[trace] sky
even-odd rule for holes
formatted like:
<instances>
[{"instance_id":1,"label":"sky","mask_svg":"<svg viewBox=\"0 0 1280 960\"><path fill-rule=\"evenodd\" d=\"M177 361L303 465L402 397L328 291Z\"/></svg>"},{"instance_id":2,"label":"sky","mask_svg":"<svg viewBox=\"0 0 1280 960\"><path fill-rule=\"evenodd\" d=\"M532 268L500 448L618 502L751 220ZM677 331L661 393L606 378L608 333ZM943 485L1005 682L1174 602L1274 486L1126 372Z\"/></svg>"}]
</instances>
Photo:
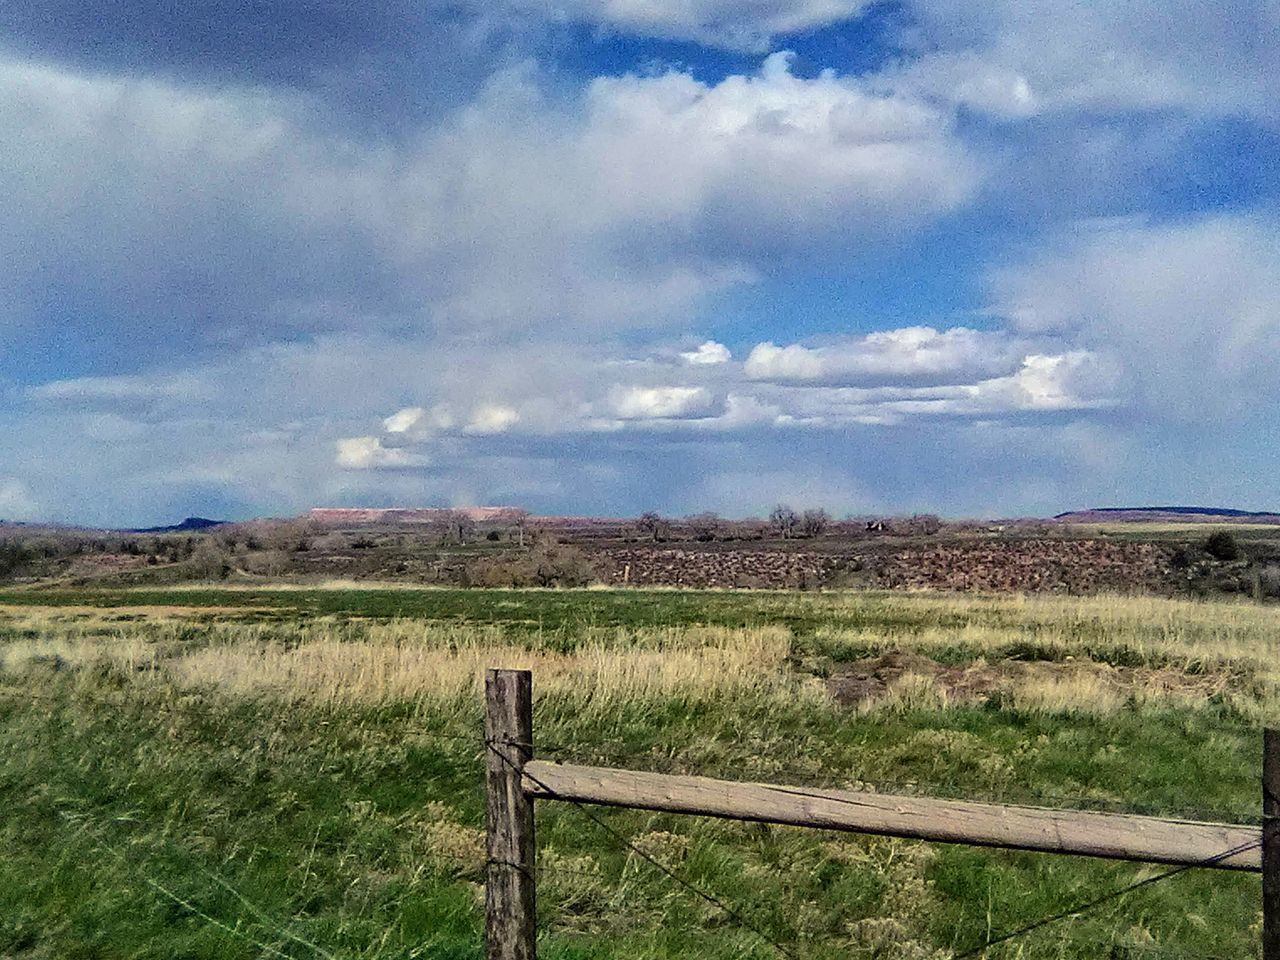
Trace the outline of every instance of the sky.
<instances>
[{"instance_id":1,"label":"sky","mask_svg":"<svg viewBox=\"0 0 1280 960\"><path fill-rule=\"evenodd\" d=\"M1280 510L1280 5L1274 0L1075 2L1064 0L558 0L306 0L10 1L0 6L0 518L120 526L300 513L310 507L518 504L538 513L759 515L780 501L846 515L931 511L952 517L1038 515L1097 505L1189 503Z\"/></svg>"}]
</instances>

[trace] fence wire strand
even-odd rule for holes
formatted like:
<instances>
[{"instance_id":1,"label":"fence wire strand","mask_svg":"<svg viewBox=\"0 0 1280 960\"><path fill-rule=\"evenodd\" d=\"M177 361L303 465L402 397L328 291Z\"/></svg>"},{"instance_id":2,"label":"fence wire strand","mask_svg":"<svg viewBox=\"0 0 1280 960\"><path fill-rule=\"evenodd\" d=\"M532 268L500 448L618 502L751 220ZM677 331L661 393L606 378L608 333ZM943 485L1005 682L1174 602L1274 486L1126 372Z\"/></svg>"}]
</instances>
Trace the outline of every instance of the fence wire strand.
<instances>
[{"instance_id":1,"label":"fence wire strand","mask_svg":"<svg viewBox=\"0 0 1280 960\"><path fill-rule=\"evenodd\" d=\"M967 960L984 955L991 948L1020 938L1058 922L1082 915L1135 891L1179 875L1193 869L1210 867L1219 862L1260 846L1262 842L1260 838L1230 848L1205 859L1166 870L994 937L975 947L952 955L952 960ZM576 799L559 797L555 791L534 775L518 768L492 741L486 741L489 748L503 761L543 790L550 799L568 800L578 811L619 844L643 859L681 886L715 906L738 925L754 934L790 960L797 960L796 955L748 921L740 912L713 894L693 884L638 847ZM833 800L855 804L853 800L794 789L782 788L775 785L775 789L805 798Z\"/></svg>"},{"instance_id":2,"label":"fence wire strand","mask_svg":"<svg viewBox=\"0 0 1280 960\"><path fill-rule=\"evenodd\" d=\"M988 939L984 943L952 956L952 960L964 960L980 956L993 947L1022 937L1057 922L1077 916L1095 909L1137 890L1163 881L1193 869L1210 867L1217 863L1261 845L1262 841L1259 839L1232 847L1213 856L1194 863L1181 865L1135 882L1042 918L1018 928Z\"/></svg>"},{"instance_id":3,"label":"fence wire strand","mask_svg":"<svg viewBox=\"0 0 1280 960\"><path fill-rule=\"evenodd\" d=\"M717 909L741 928L753 934L788 960L800 960L796 954L754 924L737 909L721 898L681 876L638 846L577 800L567 801L616 843L658 870L681 887ZM549 797L556 798L556 793L538 778L517 766L498 746L495 741L487 741L488 748L515 772L526 777L548 793Z\"/></svg>"}]
</instances>

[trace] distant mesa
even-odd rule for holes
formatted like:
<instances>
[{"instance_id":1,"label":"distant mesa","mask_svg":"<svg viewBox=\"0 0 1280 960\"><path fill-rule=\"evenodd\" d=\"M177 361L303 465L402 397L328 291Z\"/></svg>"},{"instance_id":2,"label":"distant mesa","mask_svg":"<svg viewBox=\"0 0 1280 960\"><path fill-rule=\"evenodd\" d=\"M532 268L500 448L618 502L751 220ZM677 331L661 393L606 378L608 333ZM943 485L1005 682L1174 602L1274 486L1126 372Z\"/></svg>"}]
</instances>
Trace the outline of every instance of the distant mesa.
<instances>
[{"instance_id":1,"label":"distant mesa","mask_svg":"<svg viewBox=\"0 0 1280 960\"><path fill-rule=\"evenodd\" d=\"M328 525L361 524L429 524L446 522L453 514L461 513L474 522L515 522L525 513L520 508L509 506L479 506L456 508L432 507L426 508L312 508L307 515L311 520Z\"/></svg>"},{"instance_id":2,"label":"distant mesa","mask_svg":"<svg viewBox=\"0 0 1280 960\"><path fill-rule=\"evenodd\" d=\"M187 517L178 524L138 529L131 531L138 533L159 533L197 531L225 525L228 521L217 520L201 517Z\"/></svg>"},{"instance_id":3,"label":"distant mesa","mask_svg":"<svg viewBox=\"0 0 1280 960\"><path fill-rule=\"evenodd\" d=\"M1191 506L1150 506L1146 507L1107 507L1065 512L1057 515L1052 519L1069 523L1178 521L1183 522L1223 522L1221 521L1280 523L1280 514L1273 512L1248 511L1230 508Z\"/></svg>"}]
</instances>

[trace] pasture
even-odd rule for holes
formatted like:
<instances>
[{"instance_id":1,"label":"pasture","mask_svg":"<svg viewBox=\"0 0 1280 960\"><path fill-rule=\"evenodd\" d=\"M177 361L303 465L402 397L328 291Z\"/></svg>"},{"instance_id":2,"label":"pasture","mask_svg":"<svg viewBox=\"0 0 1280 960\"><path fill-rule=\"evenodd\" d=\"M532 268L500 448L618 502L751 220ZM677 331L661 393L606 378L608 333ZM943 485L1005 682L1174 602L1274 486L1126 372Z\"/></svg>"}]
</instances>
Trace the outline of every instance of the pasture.
<instances>
[{"instance_id":1,"label":"pasture","mask_svg":"<svg viewBox=\"0 0 1280 960\"><path fill-rule=\"evenodd\" d=\"M271 589L267 588L0 593L0 957L479 958L483 818L480 672L489 665L533 669L538 756L585 763L793 783L1257 823L1261 725L1280 718L1280 607L1241 602L883 593ZM926 844L630 811L598 810L597 815L651 856L718 897L796 956L943 960L1009 930L1159 871L1157 867ZM773 957L767 942L671 881L567 804L547 804L538 811L540 952L544 958ZM1261 911L1257 876L1192 870L988 951L989 958L1255 957Z\"/></svg>"}]
</instances>

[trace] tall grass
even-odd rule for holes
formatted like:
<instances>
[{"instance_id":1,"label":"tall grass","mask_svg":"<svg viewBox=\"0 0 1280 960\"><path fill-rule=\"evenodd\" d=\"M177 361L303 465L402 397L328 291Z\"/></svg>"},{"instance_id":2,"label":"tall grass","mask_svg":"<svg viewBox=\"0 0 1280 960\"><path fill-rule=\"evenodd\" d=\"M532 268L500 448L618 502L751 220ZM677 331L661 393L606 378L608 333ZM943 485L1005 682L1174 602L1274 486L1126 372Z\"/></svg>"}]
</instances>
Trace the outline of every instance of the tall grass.
<instances>
[{"instance_id":1,"label":"tall grass","mask_svg":"<svg viewBox=\"0 0 1280 960\"><path fill-rule=\"evenodd\" d=\"M615 630L614 643L590 640L565 653L498 641L495 630L456 628L427 632L398 623L367 626L363 640L334 639L315 629L306 643L216 644L177 658L165 667L179 684L210 686L234 694L260 693L332 703L384 703L402 701L433 701L446 704L473 703L480 695L483 671L494 665L535 671L540 697L578 701L606 711L619 705L671 699L710 702L732 697L749 697L763 703L815 699L824 695L816 679L797 676L785 669L791 635L777 627L731 631L717 628L651 633Z\"/></svg>"},{"instance_id":2,"label":"tall grass","mask_svg":"<svg viewBox=\"0 0 1280 960\"><path fill-rule=\"evenodd\" d=\"M235 620L237 610L204 611L157 604L123 611L88 608L0 608L0 669L112 667L132 682L208 688L236 696L265 696L323 704L468 703L475 700L484 668L497 665L534 670L540 697L608 710L611 705L679 700L690 703L743 697L760 704L834 707L820 679L848 662L901 650L943 664L998 665L987 685L1009 707L1050 712L1106 712L1145 705L1228 706L1253 721L1270 716L1280 694L1280 608L1135 597L970 597L950 595L770 595L755 599L780 622L737 627L680 623L662 626L597 625L586 613L578 623L530 627L512 594L510 616L489 623L328 617ZM927 701L939 710L954 699L927 675L898 680L866 709ZM811 627L799 614L826 619Z\"/></svg>"}]
</instances>

